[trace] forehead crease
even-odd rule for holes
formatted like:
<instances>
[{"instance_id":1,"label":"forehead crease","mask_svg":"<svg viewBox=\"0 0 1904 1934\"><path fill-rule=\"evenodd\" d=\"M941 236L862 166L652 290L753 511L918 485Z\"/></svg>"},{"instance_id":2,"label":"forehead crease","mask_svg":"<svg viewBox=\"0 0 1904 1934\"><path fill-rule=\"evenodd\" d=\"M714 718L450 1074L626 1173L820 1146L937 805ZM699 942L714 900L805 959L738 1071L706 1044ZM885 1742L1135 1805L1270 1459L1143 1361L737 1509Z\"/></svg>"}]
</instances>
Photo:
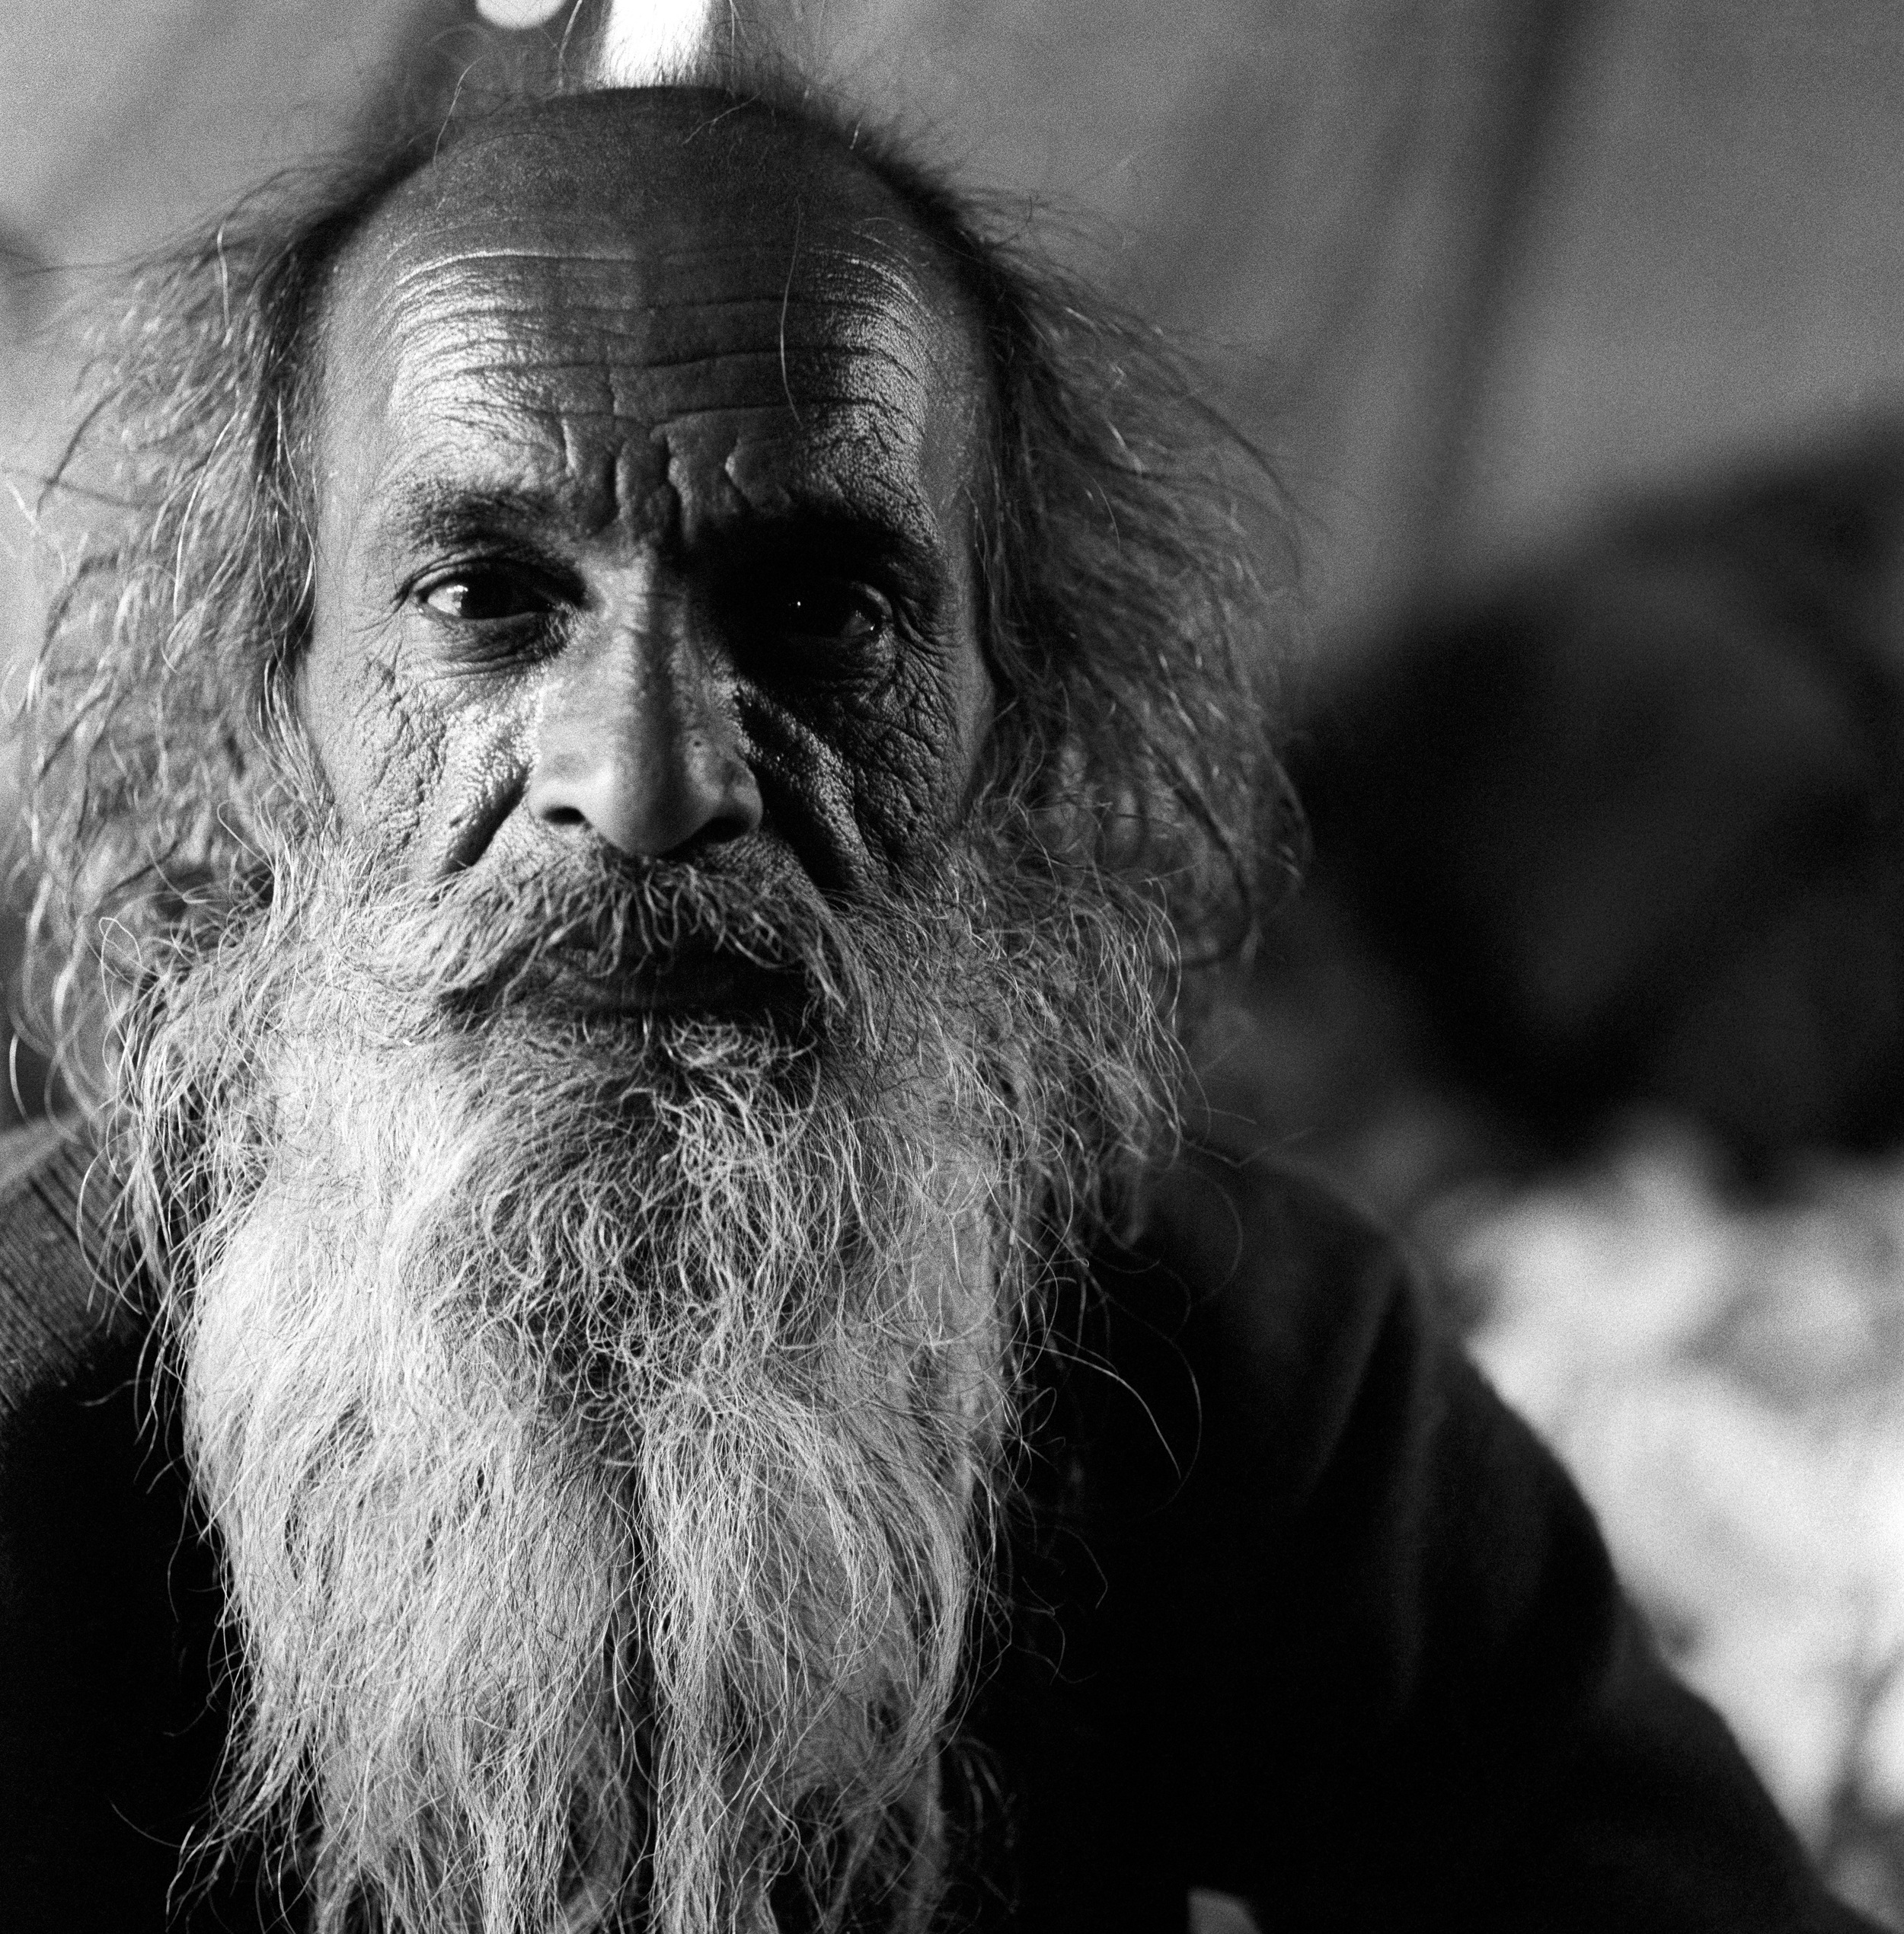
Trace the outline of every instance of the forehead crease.
<instances>
[{"instance_id":1,"label":"forehead crease","mask_svg":"<svg viewBox=\"0 0 1904 1934\"><path fill-rule=\"evenodd\" d=\"M386 281L379 303L388 327L427 326L429 318L446 311L482 310L513 318L558 323L572 309L596 317L695 318L724 313L857 316L887 323L923 321L934 310L912 265L835 247L767 263L755 249L702 247L665 254L590 255L516 251L439 256Z\"/></svg>"},{"instance_id":2,"label":"forehead crease","mask_svg":"<svg viewBox=\"0 0 1904 1934\"><path fill-rule=\"evenodd\" d=\"M791 219L768 222L677 219L640 225L592 222L584 227L551 219L491 216L433 222L428 229L426 248L405 268L394 259L398 245L414 248L421 238L406 233L384 240L381 268L388 286L430 276L446 263L551 264L612 268L727 258L757 263L766 255L790 261L833 257L859 263L883 263L902 274L912 272L919 246L912 231L893 222L842 220L794 212Z\"/></svg>"},{"instance_id":3,"label":"forehead crease","mask_svg":"<svg viewBox=\"0 0 1904 1934\"><path fill-rule=\"evenodd\" d=\"M426 351L412 359L391 387L391 407L445 437L567 441L586 425L620 439L663 432L671 425L696 423L802 435L816 448L846 437L877 436L879 448L896 457L914 453L931 437L938 417L930 374L910 357L876 345L816 354L772 347L709 352L622 362L596 356L484 358L455 345Z\"/></svg>"},{"instance_id":4,"label":"forehead crease","mask_svg":"<svg viewBox=\"0 0 1904 1934\"><path fill-rule=\"evenodd\" d=\"M557 210L542 222L519 212L430 220L422 260L401 258L399 234L359 265L370 272L348 297L385 373L387 480L398 490L464 480L472 493L566 499L572 512L596 522L628 490L666 476L689 512L816 501L911 522L954 484L929 456L938 429L964 414L982 379L976 340L944 292L910 220L830 213L768 227L754 214L710 238L724 211L712 210L697 228L677 212L647 228L628 221L604 238L602 217Z\"/></svg>"},{"instance_id":5,"label":"forehead crease","mask_svg":"<svg viewBox=\"0 0 1904 1934\"><path fill-rule=\"evenodd\" d=\"M528 369L553 370L585 365L656 370L798 353L810 366L829 360L890 367L896 372L925 374L942 360L923 311L903 314L878 304L845 298L806 298L770 303L749 300L672 305L664 313L567 303L555 309L542 302L478 301L469 306L434 305L429 313L404 319L391 334L401 360L414 366L462 369L471 375Z\"/></svg>"},{"instance_id":6,"label":"forehead crease","mask_svg":"<svg viewBox=\"0 0 1904 1934\"><path fill-rule=\"evenodd\" d=\"M393 356L392 397L502 412L561 412L633 420L694 408L698 389L715 407L779 403L797 410L882 406L902 417L924 417L950 371L941 325L903 275L870 276L860 271L828 288L765 298L749 292L648 304L610 289L573 292L574 299L551 299L552 290L496 289L468 275L388 303L382 333Z\"/></svg>"},{"instance_id":7,"label":"forehead crease","mask_svg":"<svg viewBox=\"0 0 1904 1934\"><path fill-rule=\"evenodd\" d=\"M735 511L765 514L802 507L877 516L909 531L930 526L936 493L927 475L924 427L916 417L854 391L803 396L799 412L746 405L708 405L674 413L621 405L612 397L593 412L500 403L437 415L438 432L407 443L379 481L375 496L405 522L441 522L444 506L461 500L488 516L560 517L597 528L640 503L656 485L667 484L691 528Z\"/></svg>"}]
</instances>

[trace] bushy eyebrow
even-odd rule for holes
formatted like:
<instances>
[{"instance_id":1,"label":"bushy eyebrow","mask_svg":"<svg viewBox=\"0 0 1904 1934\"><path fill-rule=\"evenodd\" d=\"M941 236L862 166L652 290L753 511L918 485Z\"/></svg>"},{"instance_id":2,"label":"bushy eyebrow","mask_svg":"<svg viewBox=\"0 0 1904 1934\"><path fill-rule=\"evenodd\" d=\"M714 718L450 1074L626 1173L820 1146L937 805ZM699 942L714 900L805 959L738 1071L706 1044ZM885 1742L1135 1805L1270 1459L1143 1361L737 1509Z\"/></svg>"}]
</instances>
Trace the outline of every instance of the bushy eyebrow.
<instances>
[{"instance_id":1,"label":"bushy eyebrow","mask_svg":"<svg viewBox=\"0 0 1904 1934\"><path fill-rule=\"evenodd\" d=\"M798 557L880 571L902 596L921 608L932 604L944 589L950 559L912 519L892 519L833 502L809 500L794 496L775 504L746 506L734 515L711 518L696 543L682 547L676 535L669 547L734 564ZM560 564L558 534L589 523L565 493L529 483L484 485L437 476L407 480L381 506L385 544L410 554L450 552L500 541Z\"/></svg>"},{"instance_id":2,"label":"bushy eyebrow","mask_svg":"<svg viewBox=\"0 0 1904 1934\"><path fill-rule=\"evenodd\" d=\"M390 539L415 550L452 549L506 535L531 540L556 528L570 528L576 521L574 506L557 492L529 484L481 487L438 477L410 480L390 493L380 508L379 522Z\"/></svg>"}]
</instances>

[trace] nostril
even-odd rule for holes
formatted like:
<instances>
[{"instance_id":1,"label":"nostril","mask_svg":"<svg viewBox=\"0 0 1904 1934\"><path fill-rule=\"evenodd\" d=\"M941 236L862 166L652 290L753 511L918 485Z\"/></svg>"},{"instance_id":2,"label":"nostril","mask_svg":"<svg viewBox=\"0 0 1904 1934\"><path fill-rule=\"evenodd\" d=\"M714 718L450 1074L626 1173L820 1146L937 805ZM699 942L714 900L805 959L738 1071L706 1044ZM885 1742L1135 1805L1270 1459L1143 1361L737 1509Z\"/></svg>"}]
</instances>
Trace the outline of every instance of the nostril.
<instances>
[{"instance_id":1,"label":"nostril","mask_svg":"<svg viewBox=\"0 0 1904 1934\"><path fill-rule=\"evenodd\" d=\"M758 785L750 766L736 746L733 723L705 694L686 709L663 680L661 690L606 694L580 684L545 710L538 732L524 800L529 813L549 829L567 838L590 831L618 850L656 859L691 844L711 844L742 837L759 826L762 810Z\"/></svg>"},{"instance_id":2,"label":"nostril","mask_svg":"<svg viewBox=\"0 0 1904 1934\"><path fill-rule=\"evenodd\" d=\"M743 837L758 828L762 817L758 792L749 774L743 796L736 798L733 794L742 790L737 787L730 793L717 810L709 814L704 826L700 830L701 836L718 843Z\"/></svg>"}]
</instances>

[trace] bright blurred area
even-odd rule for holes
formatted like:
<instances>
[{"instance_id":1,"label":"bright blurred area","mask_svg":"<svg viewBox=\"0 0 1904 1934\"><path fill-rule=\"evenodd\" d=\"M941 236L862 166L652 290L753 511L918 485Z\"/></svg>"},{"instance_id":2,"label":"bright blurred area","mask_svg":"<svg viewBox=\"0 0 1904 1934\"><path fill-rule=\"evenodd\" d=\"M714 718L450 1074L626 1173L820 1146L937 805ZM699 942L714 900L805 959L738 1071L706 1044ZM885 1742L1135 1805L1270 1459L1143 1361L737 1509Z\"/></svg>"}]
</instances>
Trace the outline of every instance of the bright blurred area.
<instances>
[{"instance_id":1,"label":"bright blurred area","mask_svg":"<svg viewBox=\"0 0 1904 1934\"><path fill-rule=\"evenodd\" d=\"M1198 1050L1210 1132L1321 1168L1430 1253L1485 1364L1575 1470L1667 1650L1727 1713L1771 1786L1846 1894L1904 1929L1904 17L1893 0L721 0L716 30L824 75L988 196L998 220L1050 246L1206 357L1228 412L1270 455L1301 514L1312 661L1289 681L1292 764L1313 816L1313 888L1278 920ZM75 353L62 311L79 269L123 261L213 213L274 170L336 152L382 118L484 76L545 74L604 24L558 0L72 0L0 11L0 432L24 503L61 434ZM36 624L24 511L0 502L0 642L17 656ZM621 5L605 35L625 72L682 26L682 8Z\"/></svg>"}]
</instances>

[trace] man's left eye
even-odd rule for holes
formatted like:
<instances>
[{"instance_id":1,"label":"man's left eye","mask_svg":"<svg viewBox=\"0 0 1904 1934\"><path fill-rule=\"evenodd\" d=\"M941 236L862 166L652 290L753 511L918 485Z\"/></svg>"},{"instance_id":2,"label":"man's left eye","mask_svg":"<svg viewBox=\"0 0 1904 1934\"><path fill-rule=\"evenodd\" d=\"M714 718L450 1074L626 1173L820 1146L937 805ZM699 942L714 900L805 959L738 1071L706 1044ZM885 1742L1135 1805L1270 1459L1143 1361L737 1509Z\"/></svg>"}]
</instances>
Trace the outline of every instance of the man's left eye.
<instances>
[{"instance_id":1,"label":"man's left eye","mask_svg":"<svg viewBox=\"0 0 1904 1934\"><path fill-rule=\"evenodd\" d=\"M494 623L545 613L552 607L548 590L520 571L497 566L468 567L419 588L417 602L436 616L463 624Z\"/></svg>"},{"instance_id":2,"label":"man's left eye","mask_svg":"<svg viewBox=\"0 0 1904 1934\"><path fill-rule=\"evenodd\" d=\"M876 641L890 627L892 611L885 598L868 586L849 579L806 582L787 592L780 602L776 629L793 640L848 649L865 646Z\"/></svg>"}]
</instances>

